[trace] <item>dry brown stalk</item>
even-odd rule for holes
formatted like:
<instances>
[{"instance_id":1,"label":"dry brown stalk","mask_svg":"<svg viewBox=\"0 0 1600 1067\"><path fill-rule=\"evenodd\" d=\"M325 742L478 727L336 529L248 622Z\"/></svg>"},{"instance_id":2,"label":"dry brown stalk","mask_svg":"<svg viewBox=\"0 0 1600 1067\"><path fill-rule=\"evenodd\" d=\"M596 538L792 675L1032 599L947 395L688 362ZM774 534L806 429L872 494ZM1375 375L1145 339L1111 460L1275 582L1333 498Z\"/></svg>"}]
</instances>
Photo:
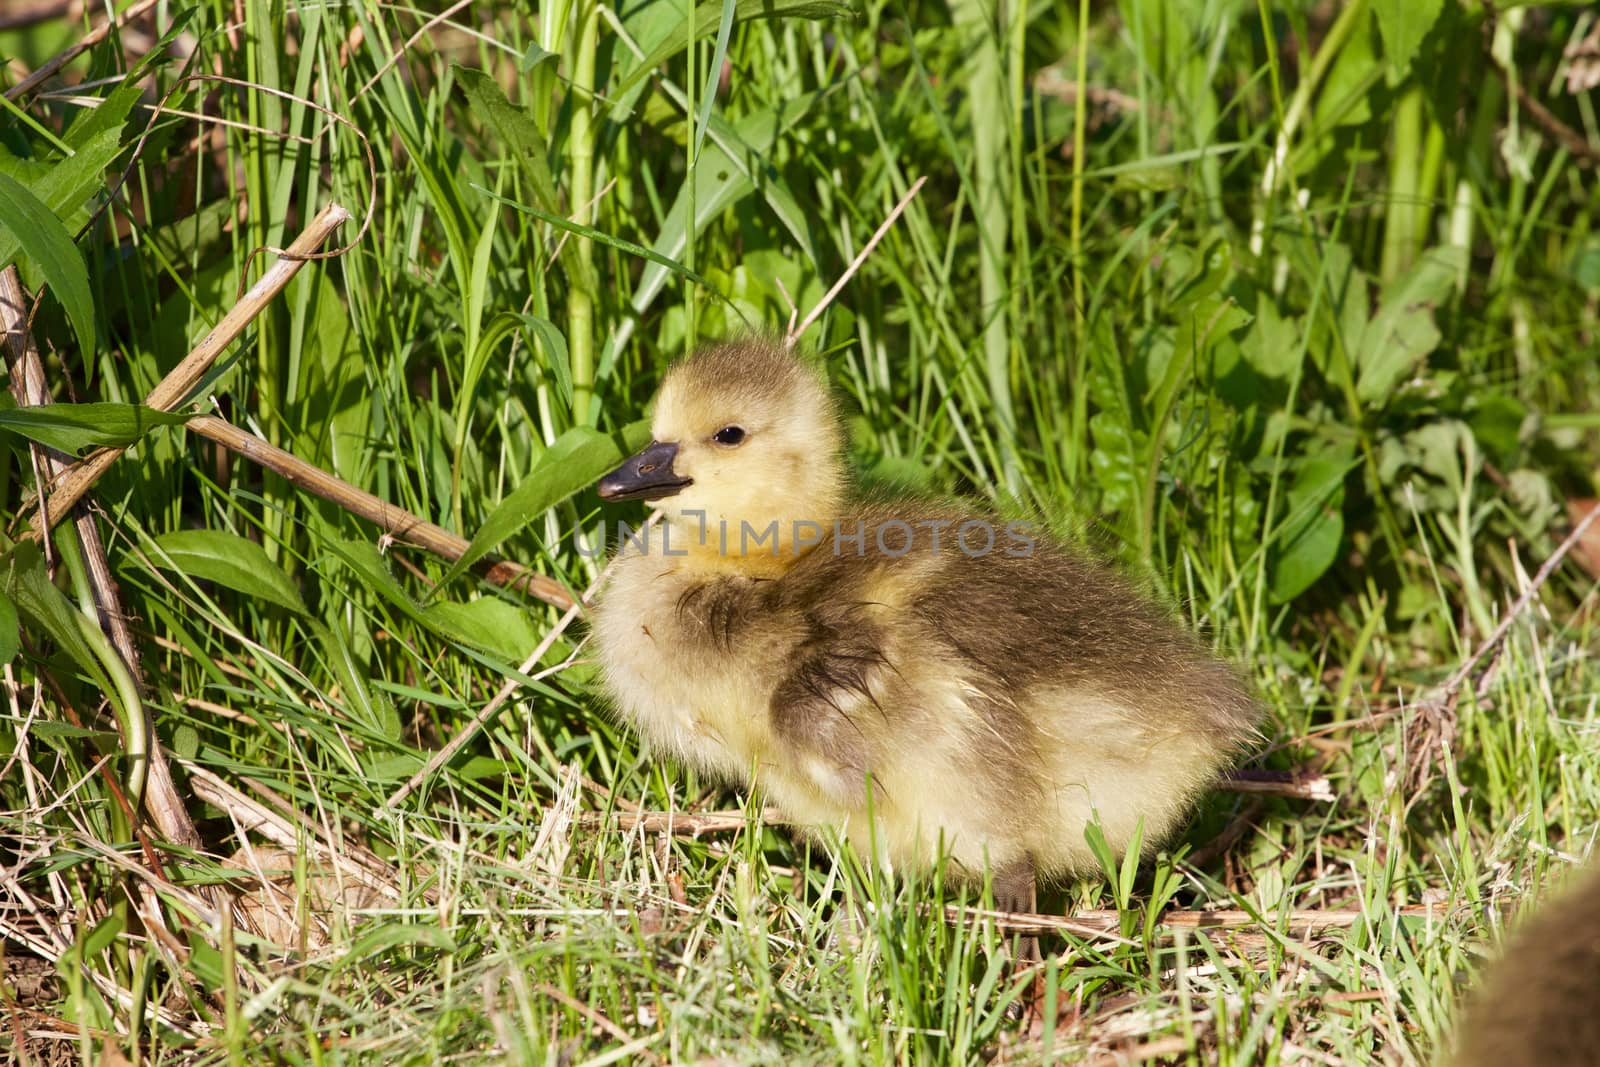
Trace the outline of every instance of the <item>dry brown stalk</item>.
<instances>
[{"instance_id":1,"label":"dry brown stalk","mask_svg":"<svg viewBox=\"0 0 1600 1067\"><path fill-rule=\"evenodd\" d=\"M22 29L35 25L68 17L78 17L82 10L82 0L42 0L34 3L25 3L0 14L0 32Z\"/></svg>"},{"instance_id":2,"label":"dry brown stalk","mask_svg":"<svg viewBox=\"0 0 1600 1067\"><path fill-rule=\"evenodd\" d=\"M1561 562L1582 540L1596 520L1600 520L1600 508L1595 508L1583 516L1532 577L1491 634L1483 640L1440 688L1410 708L1406 744L1411 754L1407 771L1407 784L1412 804L1422 795L1424 788L1432 779L1434 764L1444 746L1453 746L1457 722L1457 707L1462 690L1481 661L1499 648L1512 627L1532 603L1538 593Z\"/></svg>"},{"instance_id":3,"label":"dry brown stalk","mask_svg":"<svg viewBox=\"0 0 1600 1067\"><path fill-rule=\"evenodd\" d=\"M352 217L340 204L330 202L282 255L199 343L147 396L144 403L157 410L170 411L186 399L214 362L294 276L338 226ZM125 450L119 447L97 451L68 469L57 481L34 525L31 536L42 538L43 533L78 502Z\"/></svg>"},{"instance_id":4,"label":"dry brown stalk","mask_svg":"<svg viewBox=\"0 0 1600 1067\"><path fill-rule=\"evenodd\" d=\"M585 812L580 814L578 822L584 829L614 828L624 833L639 829L651 833L671 832L675 835L695 837L709 833L731 832L744 829L749 823L748 814L737 811L710 812L704 813L672 812L622 811L618 812ZM787 820L775 809L765 809L759 817L762 825L787 825Z\"/></svg>"},{"instance_id":5,"label":"dry brown stalk","mask_svg":"<svg viewBox=\"0 0 1600 1067\"><path fill-rule=\"evenodd\" d=\"M846 269L800 323L789 330L784 342L786 347L791 347L822 314L861 266L927 181L926 175L918 178L896 204Z\"/></svg>"},{"instance_id":6,"label":"dry brown stalk","mask_svg":"<svg viewBox=\"0 0 1600 1067\"><path fill-rule=\"evenodd\" d=\"M343 875L391 899L399 899L398 875L392 866L373 853L350 842L331 838L325 830L299 812L278 795L247 779L245 783L264 795L265 801L252 798L200 764L180 759L180 763L192 778L196 795L227 813L240 829L257 833L276 846L293 852L309 842L315 849L320 860L332 865Z\"/></svg>"},{"instance_id":7,"label":"dry brown stalk","mask_svg":"<svg viewBox=\"0 0 1600 1067\"><path fill-rule=\"evenodd\" d=\"M0 332L5 338L12 391L19 406L42 406L52 402L41 361L29 327L28 306L15 266L0 271ZM108 634L141 695L145 689L140 663L122 608L119 591L108 564L96 517L86 505L75 509L75 522L100 618L99 623ZM148 772L143 801L157 828L167 840L190 847L199 847L200 837L179 796L168 765L155 746L148 746ZM35 444L32 451L51 481L70 465L70 457ZM147 718L146 731L153 730Z\"/></svg>"},{"instance_id":8,"label":"dry brown stalk","mask_svg":"<svg viewBox=\"0 0 1600 1067\"><path fill-rule=\"evenodd\" d=\"M992 918L997 928L1007 932L1040 934L1059 931L1098 936L1120 931L1120 916L1116 910L1082 910L1067 916L992 911L946 906L946 917L950 922ZM1290 937L1312 936L1332 930L1350 928L1369 918L1381 920L1396 916L1414 918L1443 918L1444 908L1427 905L1409 905L1375 916L1355 909L1295 909L1287 915L1286 932ZM1232 909L1205 910L1191 909L1173 909L1161 913L1156 925L1168 931L1189 930L1251 930L1276 928L1284 921L1281 915L1270 913L1260 916L1248 911Z\"/></svg>"},{"instance_id":9,"label":"dry brown stalk","mask_svg":"<svg viewBox=\"0 0 1600 1067\"><path fill-rule=\"evenodd\" d=\"M373 523L399 542L415 545L451 562L461 558L469 547L467 540L350 484L244 430L216 416L197 416L188 422L185 428L283 477L287 482ZM557 582L510 561L498 560L485 567L484 577L495 584L518 589L539 600L564 610L574 603L571 593Z\"/></svg>"},{"instance_id":10,"label":"dry brown stalk","mask_svg":"<svg viewBox=\"0 0 1600 1067\"><path fill-rule=\"evenodd\" d=\"M14 101L29 93L58 72L79 55L103 41L114 27L119 29L137 19L156 6L161 0L140 0L114 20L108 20L92 30L73 46L56 55L5 93L5 99Z\"/></svg>"},{"instance_id":11,"label":"dry brown stalk","mask_svg":"<svg viewBox=\"0 0 1600 1067\"><path fill-rule=\"evenodd\" d=\"M1336 799L1330 780L1319 772L1298 770L1286 772L1263 770L1240 769L1228 773L1219 780L1216 786L1219 791L1256 795L1273 795L1306 800L1330 802Z\"/></svg>"}]
</instances>

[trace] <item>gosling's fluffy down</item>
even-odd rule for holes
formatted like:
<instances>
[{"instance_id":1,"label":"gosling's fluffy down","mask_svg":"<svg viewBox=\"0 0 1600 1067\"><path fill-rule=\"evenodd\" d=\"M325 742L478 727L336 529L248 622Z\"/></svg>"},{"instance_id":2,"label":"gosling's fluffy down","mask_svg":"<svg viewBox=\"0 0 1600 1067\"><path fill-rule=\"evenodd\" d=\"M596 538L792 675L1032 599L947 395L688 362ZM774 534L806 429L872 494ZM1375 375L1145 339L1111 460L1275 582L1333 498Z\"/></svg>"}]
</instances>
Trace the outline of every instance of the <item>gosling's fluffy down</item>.
<instances>
[{"instance_id":1,"label":"gosling's fluffy down","mask_svg":"<svg viewBox=\"0 0 1600 1067\"><path fill-rule=\"evenodd\" d=\"M1140 831L1148 847L1184 820L1190 803L1253 732L1257 709L1232 672L1113 571L1034 528L1019 533L992 515L921 501L863 501L848 494L839 415L819 375L777 346L744 342L704 351L667 373L652 420L653 444L602 482L602 496L658 499L667 519L647 537L626 542L591 619L604 677L622 715L655 746L733 785L756 783L787 816L804 826L837 828L856 845L902 865L922 866L946 851L959 875L980 876L984 869L1063 876L1095 864L1083 830L1096 817L1112 847L1122 852Z\"/></svg>"},{"instance_id":2,"label":"gosling's fluffy down","mask_svg":"<svg viewBox=\"0 0 1600 1067\"><path fill-rule=\"evenodd\" d=\"M1453 1067L1578 1067L1600 1064L1600 869L1584 873L1579 882L1533 915L1510 940L1502 959L1489 966L1479 987L1468 999Z\"/></svg>"}]
</instances>

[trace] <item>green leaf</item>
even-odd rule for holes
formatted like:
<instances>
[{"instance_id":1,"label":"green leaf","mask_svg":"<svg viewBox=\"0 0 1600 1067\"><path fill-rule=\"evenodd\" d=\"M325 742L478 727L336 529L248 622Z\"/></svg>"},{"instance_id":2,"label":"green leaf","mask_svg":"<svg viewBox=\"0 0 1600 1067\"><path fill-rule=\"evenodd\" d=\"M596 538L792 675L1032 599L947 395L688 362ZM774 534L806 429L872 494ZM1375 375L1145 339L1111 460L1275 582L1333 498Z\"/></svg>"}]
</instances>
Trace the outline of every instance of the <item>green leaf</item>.
<instances>
[{"instance_id":1,"label":"green leaf","mask_svg":"<svg viewBox=\"0 0 1600 1067\"><path fill-rule=\"evenodd\" d=\"M518 606L492 596L483 596L468 602L436 601L423 609L424 623L434 631L461 641L465 644L492 652L508 662L515 663L525 658L538 642L539 636L528 613Z\"/></svg>"},{"instance_id":2,"label":"green leaf","mask_svg":"<svg viewBox=\"0 0 1600 1067\"><path fill-rule=\"evenodd\" d=\"M1577 284L1591 291L1600 290L1600 240L1592 237L1573 259L1572 275Z\"/></svg>"},{"instance_id":3,"label":"green leaf","mask_svg":"<svg viewBox=\"0 0 1600 1067\"><path fill-rule=\"evenodd\" d=\"M448 933L433 925L384 923L357 939L351 947L349 953L334 963L333 968L336 972L350 966L367 966L374 957L386 958L397 949L408 947L424 948L448 954L456 952L456 944Z\"/></svg>"},{"instance_id":4,"label":"green leaf","mask_svg":"<svg viewBox=\"0 0 1600 1067\"><path fill-rule=\"evenodd\" d=\"M55 404L0 410L0 429L65 453L77 454L86 449L98 447L125 447L138 441L155 427L181 424L187 421L188 415L164 412L139 404L98 402L79 404Z\"/></svg>"},{"instance_id":5,"label":"green leaf","mask_svg":"<svg viewBox=\"0 0 1600 1067\"><path fill-rule=\"evenodd\" d=\"M9 597L0 591L0 665L10 663L20 650L20 627L17 609Z\"/></svg>"},{"instance_id":6,"label":"green leaf","mask_svg":"<svg viewBox=\"0 0 1600 1067\"><path fill-rule=\"evenodd\" d=\"M224 973L223 958L217 947L208 942L202 932L191 928L187 933L187 937L190 949L188 958L185 962L187 971L194 976L205 990L214 993L222 987Z\"/></svg>"},{"instance_id":7,"label":"green leaf","mask_svg":"<svg viewBox=\"0 0 1600 1067\"><path fill-rule=\"evenodd\" d=\"M749 115L730 125L713 112L710 119L711 143L697 160L693 180L683 181L652 245L653 261L642 270L629 302L634 312L607 341L601 364L606 368L629 340L637 322L665 286L687 246L691 220L689 208L693 204L693 232L697 234L732 205L760 188L769 206L810 260L815 261L806 217L785 185L772 176L763 155L826 93L815 93L784 101L780 106Z\"/></svg>"},{"instance_id":8,"label":"green leaf","mask_svg":"<svg viewBox=\"0 0 1600 1067\"><path fill-rule=\"evenodd\" d=\"M1276 605L1296 597L1325 573L1335 560L1343 533L1343 501L1345 477L1353 463L1342 456L1326 457L1313 456L1301 464L1286 494L1286 514L1269 546L1269 600Z\"/></svg>"},{"instance_id":9,"label":"green leaf","mask_svg":"<svg viewBox=\"0 0 1600 1067\"><path fill-rule=\"evenodd\" d=\"M734 0L721 0L721 8L716 41L710 61L706 66L705 79L694 130L694 145L693 158L698 159L703 147L705 135L710 123L717 94L717 86L727 54L728 45L737 5Z\"/></svg>"},{"instance_id":10,"label":"green leaf","mask_svg":"<svg viewBox=\"0 0 1600 1067\"><path fill-rule=\"evenodd\" d=\"M1373 0L1372 6L1384 44L1385 53L1395 74L1403 75L1407 72L1423 41L1443 10L1444 0Z\"/></svg>"},{"instance_id":11,"label":"green leaf","mask_svg":"<svg viewBox=\"0 0 1600 1067\"><path fill-rule=\"evenodd\" d=\"M85 359L93 354L95 343L94 307L89 286L87 268L68 231L48 206L26 187L8 175L0 174L0 269L12 263L20 250L33 260L71 320Z\"/></svg>"},{"instance_id":12,"label":"green leaf","mask_svg":"<svg viewBox=\"0 0 1600 1067\"><path fill-rule=\"evenodd\" d=\"M1167 305L1170 312L1181 312L1198 306L1215 294L1235 276L1231 245L1225 237L1213 237L1202 249L1191 249L1180 245L1174 248L1167 266L1172 273L1182 269L1181 281L1174 283Z\"/></svg>"},{"instance_id":13,"label":"green leaf","mask_svg":"<svg viewBox=\"0 0 1600 1067\"><path fill-rule=\"evenodd\" d=\"M648 424L642 420L622 429L625 452L611 436L587 427L575 427L563 434L541 456L528 476L496 507L473 537L465 554L447 572L437 585L443 587L500 544L557 503L595 481L648 439Z\"/></svg>"},{"instance_id":14,"label":"green leaf","mask_svg":"<svg viewBox=\"0 0 1600 1067\"><path fill-rule=\"evenodd\" d=\"M106 695L113 694L115 686L83 633L83 616L50 579L42 552L33 542L19 542L6 558L3 591L22 619L32 626L43 630L62 652Z\"/></svg>"},{"instance_id":15,"label":"green leaf","mask_svg":"<svg viewBox=\"0 0 1600 1067\"><path fill-rule=\"evenodd\" d=\"M528 113L511 102L494 79L483 71L454 65L452 73L461 86L475 115L495 134L496 138L516 159L530 183L541 207L552 212L558 207L555 182L547 157L548 146L537 125ZM554 58L554 54L541 51L539 62Z\"/></svg>"},{"instance_id":16,"label":"green leaf","mask_svg":"<svg viewBox=\"0 0 1600 1067\"><path fill-rule=\"evenodd\" d=\"M1302 173L1314 166L1323 154L1334 147L1335 141L1330 135L1336 127L1360 125L1370 121L1372 114L1370 98L1374 87L1383 76L1385 65L1378 55L1379 41L1371 19L1363 19L1355 26L1336 56L1322 85L1316 93L1309 130L1318 134L1302 146L1306 158L1296 161L1297 172Z\"/></svg>"},{"instance_id":17,"label":"green leaf","mask_svg":"<svg viewBox=\"0 0 1600 1067\"><path fill-rule=\"evenodd\" d=\"M83 939L79 951L81 959L93 959L111 945L125 929L125 922L122 916L113 912L97 923Z\"/></svg>"},{"instance_id":18,"label":"green leaf","mask_svg":"<svg viewBox=\"0 0 1600 1067\"><path fill-rule=\"evenodd\" d=\"M1521 441L1521 431L1528 414L1527 408L1514 396L1508 393L1491 390L1478 395L1470 405L1467 420L1474 436L1501 461L1516 454Z\"/></svg>"},{"instance_id":19,"label":"green leaf","mask_svg":"<svg viewBox=\"0 0 1600 1067\"><path fill-rule=\"evenodd\" d=\"M172 749L181 759L190 760L194 759L198 754L200 746L200 736L197 730L191 725L184 723L175 728L172 735Z\"/></svg>"},{"instance_id":20,"label":"green leaf","mask_svg":"<svg viewBox=\"0 0 1600 1067\"><path fill-rule=\"evenodd\" d=\"M611 94L614 98L622 96L658 66L718 29L722 23L724 0L709 0L695 8L692 40L684 31L684 20L678 20L677 26L667 31L665 37L646 54ZM851 6L836 0L739 0L734 4L733 23L741 23L756 19L793 18L817 20L847 16L853 13Z\"/></svg>"},{"instance_id":21,"label":"green leaf","mask_svg":"<svg viewBox=\"0 0 1600 1067\"><path fill-rule=\"evenodd\" d=\"M156 566L173 570L191 577L212 581L249 597L270 602L300 614L307 614L306 606L292 580L271 561L264 549L253 541L225 530L178 530L161 535L155 540L162 553L150 556Z\"/></svg>"},{"instance_id":22,"label":"green leaf","mask_svg":"<svg viewBox=\"0 0 1600 1067\"><path fill-rule=\"evenodd\" d=\"M87 217L86 204L102 185L103 172L123 149L122 131L128 114L142 92L140 84L125 84L94 107L78 113L64 136L64 144L74 153L63 159L48 162L9 158L0 149L0 171L18 180L43 202L69 230L77 228ZM15 256L20 246L10 235L0 232L0 264Z\"/></svg>"},{"instance_id":23,"label":"green leaf","mask_svg":"<svg viewBox=\"0 0 1600 1067\"><path fill-rule=\"evenodd\" d=\"M640 245L528 205L524 205L498 195L480 185L472 184L474 189L495 201L540 219L559 229L572 234L647 260L670 270L682 277L711 291L712 287L705 278L679 263Z\"/></svg>"},{"instance_id":24,"label":"green leaf","mask_svg":"<svg viewBox=\"0 0 1600 1067\"><path fill-rule=\"evenodd\" d=\"M92 109L76 118L66 133L65 142L73 151L73 156L52 165L49 177L31 189L64 221L96 193L102 185L103 173L123 150L123 131L128 115L144 91L141 85L134 82L119 87Z\"/></svg>"},{"instance_id":25,"label":"green leaf","mask_svg":"<svg viewBox=\"0 0 1600 1067\"><path fill-rule=\"evenodd\" d=\"M1254 321L1240 345L1245 360L1265 378L1288 379L1302 361L1306 350L1300 336L1299 321L1296 317L1284 315L1270 295L1263 293L1257 302Z\"/></svg>"},{"instance_id":26,"label":"green leaf","mask_svg":"<svg viewBox=\"0 0 1600 1067\"><path fill-rule=\"evenodd\" d=\"M468 603L440 602L423 607L413 600L388 569L376 548L369 543L348 540L329 542L334 551L378 594L408 617L439 636L493 654L508 663L518 662L530 652L537 642L537 635L527 613L513 605L492 597L485 597Z\"/></svg>"},{"instance_id":27,"label":"green leaf","mask_svg":"<svg viewBox=\"0 0 1600 1067\"><path fill-rule=\"evenodd\" d=\"M458 448L468 432L471 414L477 401L477 385L496 349L505 339L520 331L524 324L519 316L503 311L495 314L477 340L463 369L460 387L454 400L452 417L456 430ZM493 225L485 230L486 236L492 237ZM484 285L475 291L484 292L488 288Z\"/></svg>"},{"instance_id":28,"label":"green leaf","mask_svg":"<svg viewBox=\"0 0 1600 1067\"><path fill-rule=\"evenodd\" d=\"M62 722L38 721L30 729L30 734L36 737L60 740L95 740L111 742L121 736L114 730L85 728Z\"/></svg>"},{"instance_id":29,"label":"green leaf","mask_svg":"<svg viewBox=\"0 0 1600 1067\"><path fill-rule=\"evenodd\" d=\"M519 60L519 70L524 73L530 72L545 64L559 59L559 53L548 51L536 42L531 42L523 55Z\"/></svg>"},{"instance_id":30,"label":"green leaf","mask_svg":"<svg viewBox=\"0 0 1600 1067\"><path fill-rule=\"evenodd\" d=\"M1381 407L1403 381L1412 375L1441 339L1433 314L1435 307L1450 297L1465 262L1466 250L1456 246L1443 246L1426 252L1410 270L1384 287L1378 310L1362 332L1356 350L1357 396L1364 404Z\"/></svg>"},{"instance_id":31,"label":"green leaf","mask_svg":"<svg viewBox=\"0 0 1600 1067\"><path fill-rule=\"evenodd\" d=\"M563 400L570 406L573 390L569 355L564 336L558 327L547 319L525 313L520 316L530 348L543 350L545 357L545 364L552 372Z\"/></svg>"}]
</instances>

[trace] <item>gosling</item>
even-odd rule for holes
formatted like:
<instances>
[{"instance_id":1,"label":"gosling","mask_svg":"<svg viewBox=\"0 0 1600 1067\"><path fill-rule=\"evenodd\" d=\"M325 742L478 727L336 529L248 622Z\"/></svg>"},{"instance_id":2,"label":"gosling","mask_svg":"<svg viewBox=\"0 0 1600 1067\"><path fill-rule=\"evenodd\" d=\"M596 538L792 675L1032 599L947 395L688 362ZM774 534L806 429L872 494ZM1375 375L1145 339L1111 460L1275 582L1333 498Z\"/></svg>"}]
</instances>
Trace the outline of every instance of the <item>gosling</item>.
<instances>
[{"instance_id":1,"label":"gosling","mask_svg":"<svg viewBox=\"0 0 1600 1067\"><path fill-rule=\"evenodd\" d=\"M869 499L850 491L840 416L821 375L777 345L748 341L707 349L668 371L656 400L650 444L598 483L602 500L658 500L665 522L625 540L590 619L602 675L620 713L652 746L732 785L755 784L798 827L836 830L863 852L900 867L925 868L944 856L957 879L978 880L988 871L999 907L1033 911L1037 877L1057 879L1095 867L1085 825L1097 820L1108 844L1121 855L1137 840L1151 848L1183 822L1195 797L1253 734L1258 710L1232 671L1112 570L1031 527L1005 523L990 514L917 499Z\"/></svg>"},{"instance_id":2,"label":"gosling","mask_svg":"<svg viewBox=\"0 0 1600 1067\"><path fill-rule=\"evenodd\" d=\"M1513 936L1502 959L1487 968L1482 984L1468 1001L1452 1067L1577 1067L1600 1064L1600 928L1600 869L1584 873L1577 884L1537 911Z\"/></svg>"}]
</instances>

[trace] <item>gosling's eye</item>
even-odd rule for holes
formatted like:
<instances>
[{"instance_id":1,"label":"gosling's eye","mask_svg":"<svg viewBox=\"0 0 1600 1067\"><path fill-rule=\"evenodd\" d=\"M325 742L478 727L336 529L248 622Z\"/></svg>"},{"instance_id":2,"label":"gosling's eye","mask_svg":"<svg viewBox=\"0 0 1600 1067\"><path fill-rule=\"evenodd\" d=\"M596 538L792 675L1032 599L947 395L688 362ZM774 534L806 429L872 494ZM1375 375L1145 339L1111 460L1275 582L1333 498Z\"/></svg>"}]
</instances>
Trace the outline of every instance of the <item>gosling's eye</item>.
<instances>
[{"instance_id":1,"label":"gosling's eye","mask_svg":"<svg viewBox=\"0 0 1600 1067\"><path fill-rule=\"evenodd\" d=\"M746 431L737 425L720 428L713 436L713 440L718 444L729 447L734 447L740 445L746 437Z\"/></svg>"}]
</instances>

